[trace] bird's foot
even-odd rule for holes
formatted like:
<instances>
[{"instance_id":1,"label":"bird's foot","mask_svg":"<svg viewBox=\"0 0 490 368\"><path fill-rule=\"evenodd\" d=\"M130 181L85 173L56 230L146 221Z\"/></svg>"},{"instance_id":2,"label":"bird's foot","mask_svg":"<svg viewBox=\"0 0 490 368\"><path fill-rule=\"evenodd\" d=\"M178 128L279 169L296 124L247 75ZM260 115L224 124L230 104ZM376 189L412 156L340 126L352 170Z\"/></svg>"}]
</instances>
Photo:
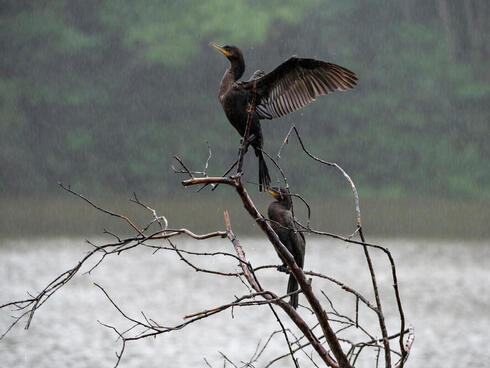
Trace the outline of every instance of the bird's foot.
<instances>
[{"instance_id":1,"label":"bird's foot","mask_svg":"<svg viewBox=\"0 0 490 368\"><path fill-rule=\"evenodd\" d=\"M284 265L281 265L277 267L277 271L289 274L290 272L289 267L287 265L283 264Z\"/></svg>"},{"instance_id":2,"label":"bird's foot","mask_svg":"<svg viewBox=\"0 0 490 368\"><path fill-rule=\"evenodd\" d=\"M248 150L248 145L250 144L244 144L244 139L243 136L240 140L240 146L238 150L238 153L239 155L243 147L244 152L246 153Z\"/></svg>"},{"instance_id":3,"label":"bird's foot","mask_svg":"<svg viewBox=\"0 0 490 368\"><path fill-rule=\"evenodd\" d=\"M247 141L247 145L253 143L251 142L255 141L256 137L256 135L254 134L250 134Z\"/></svg>"},{"instance_id":4,"label":"bird's foot","mask_svg":"<svg viewBox=\"0 0 490 368\"><path fill-rule=\"evenodd\" d=\"M256 135L254 134L250 134L248 137L248 138L245 143L245 146L248 148L248 144L249 145L256 139ZM241 146L242 145L244 144L244 137L241 137L240 142Z\"/></svg>"}]
</instances>

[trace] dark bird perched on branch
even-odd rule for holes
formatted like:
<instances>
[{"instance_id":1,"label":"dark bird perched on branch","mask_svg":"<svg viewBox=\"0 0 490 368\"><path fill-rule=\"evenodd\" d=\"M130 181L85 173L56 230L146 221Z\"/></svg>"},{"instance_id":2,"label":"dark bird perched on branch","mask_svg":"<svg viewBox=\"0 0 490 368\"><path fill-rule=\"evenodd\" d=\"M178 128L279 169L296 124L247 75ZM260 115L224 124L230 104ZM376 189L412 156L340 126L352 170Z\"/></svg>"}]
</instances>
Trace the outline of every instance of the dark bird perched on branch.
<instances>
[{"instance_id":1,"label":"dark bird perched on branch","mask_svg":"<svg viewBox=\"0 0 490 368\"><path fill-rule=\"evenodd\" d=\"M259 187L261 191L270 185L270 179L267 167L262 154L263 142L263 136L259 120L280 118L301 108L314 101L318 96L339 90L343 91L353 88L356 84L357 78L355 74L346 68L327 62L311 59L292 57L267 74L260 70L256 71L248 81L237 82L243 75L245 68L244 58L240 50L234 46L221 46L211 43L210 45L218 50L227 57L231 65L225 72L222 78L218 96L228 120L237 130L243 138L245 134L249 111L252 99L255 106L249 138L246 144L251 144L259 161Z\"/></svg>"},{"instance_id":2,"label":"dark bird perched on branch","mask_svg":"<svg viewBox=\"0 0 490 368\"><path fill-rule=\"evenodd\" d=\"M299 232L294 220L291 210L292 206L292 200L289 190L285 188L281 188L271 187L266 190L277 200L268 205L268 216L271 221L271 226L278 236L281 241L293 256L296 263L301 269L304 265L305 245L305 239L303 234ZM293 274L290 274L287 289L287 293L295 292L298 288L298 284ZM296 309L298 305L298 294L291 295L290 302L291 306ZM280 267L285 270L287 266L284 264Z\"/></svg>"}]
</instances>

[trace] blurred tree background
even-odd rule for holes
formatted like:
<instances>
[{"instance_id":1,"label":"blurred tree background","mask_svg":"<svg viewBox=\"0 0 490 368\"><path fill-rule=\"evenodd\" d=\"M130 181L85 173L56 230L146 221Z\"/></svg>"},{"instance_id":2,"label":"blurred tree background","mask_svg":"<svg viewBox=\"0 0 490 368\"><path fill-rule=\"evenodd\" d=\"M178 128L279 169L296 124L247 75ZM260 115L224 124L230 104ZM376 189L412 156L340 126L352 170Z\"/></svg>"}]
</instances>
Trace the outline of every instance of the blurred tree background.
<instances>
[{"instance_id":1,"label":"blurred tree background","mask_svg":"<svg viewBox=\"0 0 490 368\"><path fill-rule=\"evenodd\" d=\"M418 195L447 198L490 198L490 35L488 31L490 4L487 0L388 1L215 1L51 0L1 0L0 7L0 192L3 197L55 192L57 179L65 181L78 190L95 194L139 192L163 196L182 189L171 169L172 155L179 154L192 168L201 169L207 157L207 140L213 152L209 174L220 174L235 157L240 138L226 119L217 98L218 84L228 62L223 56L207 46L209 41L237 45L243 50L247 64L246 79L256 69L270 70L292 55L324 59L356 71L360 85L351 91L329 95L285 119L263 122L267 151L275 155L292 122L299 128L312 153L340 164L354 177L363 197L397 198ZM319 175L317 164L308 160L290 143L281 161L295 190L315 194L350 195L341 175ZM255 157L249 156L249 180L257 180Z\"/></svg>"}]
</instances>

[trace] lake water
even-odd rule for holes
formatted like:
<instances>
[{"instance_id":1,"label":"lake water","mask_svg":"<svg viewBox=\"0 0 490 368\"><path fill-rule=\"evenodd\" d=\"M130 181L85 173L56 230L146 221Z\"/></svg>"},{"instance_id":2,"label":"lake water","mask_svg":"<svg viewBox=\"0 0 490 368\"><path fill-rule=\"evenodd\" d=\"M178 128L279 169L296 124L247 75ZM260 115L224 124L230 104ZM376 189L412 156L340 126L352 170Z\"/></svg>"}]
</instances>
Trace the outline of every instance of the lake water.
<instances>
[{"instance_id":1,"label":"lake water","mask_svg":"<svg viewBox=\"0 0 490 368\"><path fill-rule=\"evenodd\" d=\"M120 345L112 331L100 325L97 321L124 328L128 326L93 282L100 284L126 313L137 318L141 317L140 312L166 326L180 324L183 316L233 301L234 297L248 293L241 280L194 272L172 252L161 251L154 254L148 249L141 248L108 258L90 275L78 275L39 309L28 332L19 325L0 342L0 367L112 367ZM390 248L397 264L399 281L407 322L415 327L415 343L406 367L490 367L490 246L488 242L439 241L376 239L377 243ZM137 341L128 345L120 367L207 367L204 358L214 367L224 367L220 351L235 362L246 361L253 355L258 342L264 343L268 336L279 327L268 307L235 308L193 324L181 330L152 339ZM36 292L60 273L72 266L90 249L83 239L54 238L41 240L2 240L0 248L0 304L25 297L27 291ZM360 247L326 239L308 238L305 269L317 271L336 278L356 288L372 300L368 270ZM372 249L390 334L398 331L399 323L393 298L389 263L383 254ZM249 260L255 266L262 264L278 264L277 257L269 244L261 239L241 239ZM353 316L355 299L327 281L313 279L315 290L323 290L334 302L338 310ZM188 241L183 238L175 243L185 249L203 251L233 251L228 240ZM287 276L271 270L258 273L263 287L281 294L286 288ZM198 264L228 272L237 270L237 260L216 256L209 259L191 258ZM270 359L287 351L282 335L277 334L255 367L264 367ZM379 337L374 314L361 306L360 322ZM373 367L374 351L368 351L356 367ZM8 326L10 313L0 311L0 326L3 331ZM297 355L304 368L314 366L302 352ZM290 361L285 359L271 367L290 367ZM306 309L300 308L298 312L311 322L311 316ZM287 326L297 332L280 311ZM103 239L90 239L99 244Z\"/></svg>"}]
</instances>

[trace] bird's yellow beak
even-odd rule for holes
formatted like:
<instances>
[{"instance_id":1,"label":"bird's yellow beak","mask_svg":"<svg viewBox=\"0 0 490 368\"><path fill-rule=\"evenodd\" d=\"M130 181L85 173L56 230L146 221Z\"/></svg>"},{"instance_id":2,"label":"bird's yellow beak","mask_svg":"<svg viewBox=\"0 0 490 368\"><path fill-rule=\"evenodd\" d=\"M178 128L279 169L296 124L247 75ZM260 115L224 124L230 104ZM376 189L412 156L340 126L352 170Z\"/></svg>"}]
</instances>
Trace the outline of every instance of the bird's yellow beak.
<instances>
[{"instance_id":1,"label":"bird's yellow beak","mask_svg":"<svg viewBox=\"0 0 490 368\"><path fill-rule=\"evenodd\" d=\"M280 193L270 188L267 188L266 191L274 197L275 197Z\"/></svg>"},{"instance_id":2,"label":"bird's yellow beak","mask_svg":"<svg viewBox=\"0 0 490 368\"><path fill-rule=\"evenodd\" d=\"M230 52L225 50L221 47L217 45L216 44L211 42L211 43L208 44L222 53L226 56L229 56L230 54Z\"/></svg>"}]
</instances>

